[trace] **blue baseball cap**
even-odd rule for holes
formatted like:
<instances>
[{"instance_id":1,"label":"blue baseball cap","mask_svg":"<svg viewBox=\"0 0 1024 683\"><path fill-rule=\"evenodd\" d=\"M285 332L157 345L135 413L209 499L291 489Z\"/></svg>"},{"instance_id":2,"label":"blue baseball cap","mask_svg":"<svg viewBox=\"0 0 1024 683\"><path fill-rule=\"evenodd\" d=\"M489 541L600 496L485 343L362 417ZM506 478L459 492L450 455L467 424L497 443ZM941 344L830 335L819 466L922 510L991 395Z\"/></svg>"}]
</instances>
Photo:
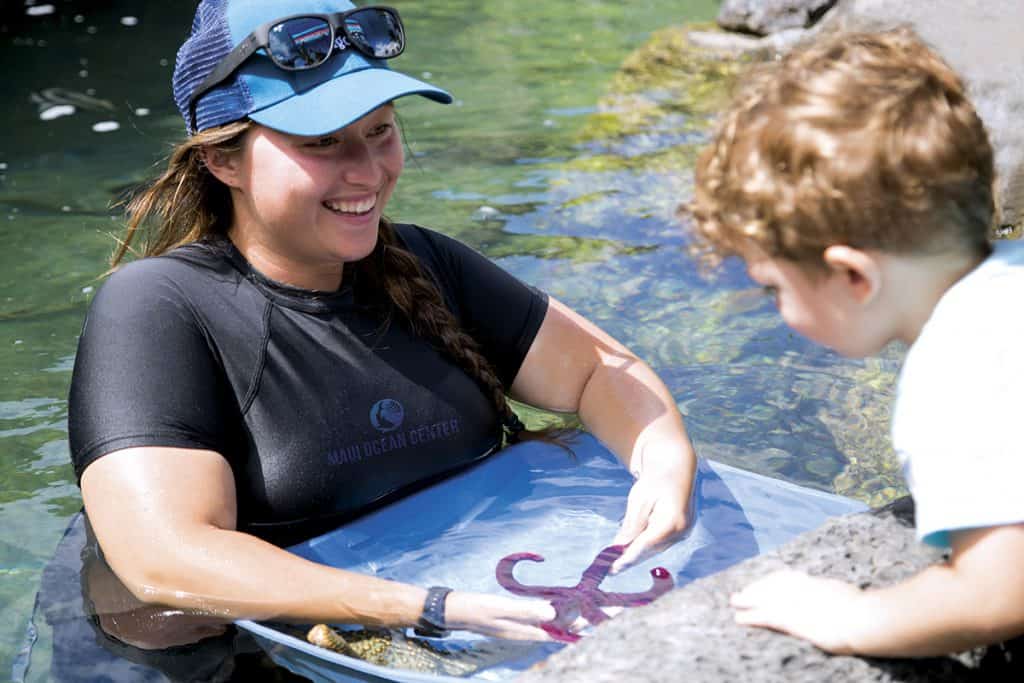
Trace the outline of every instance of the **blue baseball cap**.
<instances>
[{"instance_id":1,"label":"blue baseball cap","mask_svg":"<svg viewBox=\"0 0 1024 683\"><path fill-rule=\"evenodd\" d=\"M202 0L196 11L190 35L178 51L173 78L173 95L190 134L247 117L260 124L282 132L300 135L323 135L348 125L384 104L403 96L417 94L447 105L453 99L448 92L389 68L386 60L370 58L353 49L336 50L323 65L302 71L290 71L279 68L260 50L244 62L231 78L202 95L195 104L195 127L193 131L189 102L192 94L223 58L258 26L287 16L342 12L356 7L346 0Z\"/></svg>"}]
</instances>

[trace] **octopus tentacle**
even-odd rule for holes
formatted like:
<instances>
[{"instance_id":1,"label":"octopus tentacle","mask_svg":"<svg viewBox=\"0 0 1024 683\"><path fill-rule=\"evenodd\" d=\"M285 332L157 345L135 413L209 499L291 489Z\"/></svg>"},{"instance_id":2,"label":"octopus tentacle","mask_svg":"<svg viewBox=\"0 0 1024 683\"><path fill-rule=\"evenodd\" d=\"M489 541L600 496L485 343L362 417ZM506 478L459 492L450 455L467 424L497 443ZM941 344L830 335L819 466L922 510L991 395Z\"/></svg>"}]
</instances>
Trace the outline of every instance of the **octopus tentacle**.
<instances>
[{"instance_id":1,"label":"octopus tentacle","mask_svg":"<svg viewBox=\"0 0 1024 683\"><path fill-rule=\"evenodd\" d=\"M595 589L608 574L614 561L624 553L625 545L612 545L601 550L588 568L584 570L579 585L581 587L591 588Z\"/></svg>"},{"instance_id":2,"label":"octopus tentacle","mask_svg":"<svg viewBox=\"0 0 1024 683\"><path fill-rule=\"evenodd\" d=\"M634 593L630 594L624 593L606 593L607 600L603 604L607 606L630 607L637 607L649 604L659 597L662 593L651 590L640 593Z\"/></svg>"},{"instance_id":3,"label":"octopus tentacle","mask_svg":"<svg viewBox=\"0 0 1024 683\"><path fill-rule=\"evenodd\" d=\"M669 572L662 567L656 567L650 571L653 580L652 587L646 591L633 593L611 592L604 592L604 604L611 606L635 607L648 604L674 588L674 582Z\"/></svg>"},{"instance_id":4,"label":"octopus tentacle","mask_svg":"<svg viewBox=\"0 0 1024 683\"><path fill-rule=\"evenodd\" d=\"M572 632L567 629L549 622L541 625L542 630L549 634L552 638L558 641L570 643L574 643L580 640L581 636Z\"/></svg>"},{"instance_id":5,"label":"octopus tentacle","mask_svg":"<svg viewBox=\"0 0 1024 683\"><path fill-rule=\"evenodd\" d=\"M517 553L506 556L499 561L495 571L497 582L503 587L516 595L531 597L540 597L550 599L556 598L569 589L557 587L537 586L530 586L520 583L513 575L514 566L521 561L544 562L543 556L532 553Z\"/></svg>"},{"instance_id":6,"label":"octopus tentacle","mask_svg":"<svg viewBox=\"0 0 1024 683\"><path fill-rule=\"evenodd\" d=\"M674 582L670 573L663 567L656 567L650 571L653 580L652 587L645 591L633 593L601 591L598 587L608 574L614 561L622 555L625 549L625 545L613 545L602 549L583 573L578 584L568 587L540 586L527 586L517 581L513 575L514 565L520 561L542 562L544 557L531 553L518 553L507 556L500 560L496 568L496 576L498 583L516 595L547 598L555 611L555 618L540 625L552 638L565 642L576 642L581 637L571 631L571 626L579 615L592 624L602 623L610 618L601 607L632 607L648 604L674 587Z\"/></svg>"},{"instance_id":7,"label":"octopus tentacle","mask_svg":"<svg viewBox=\"0 0 1024 683\"><path fill-rule=\"evenodd\" d=\"M534 588L523 584L514 578L513 571L514 565L521 561L544 562L543 556L532 553L514 553L503 558L498 562L495 572L497 581L500 585L514 594L526 596L533 595Z\"/></svg>"},{"instance_id":8,"label":"octopus tentacle","mask_svg":"<svg viewBox=\"0 0 1024 683\"><path fill-rule=\"evenodd\" d=\"M582 616L591 624L596 624L601 623L609 619L608 615L600 609L600 604L606 604L602 601L590 600L582 600L580 606L580 611Z\"/></svg>"}]
</instances>

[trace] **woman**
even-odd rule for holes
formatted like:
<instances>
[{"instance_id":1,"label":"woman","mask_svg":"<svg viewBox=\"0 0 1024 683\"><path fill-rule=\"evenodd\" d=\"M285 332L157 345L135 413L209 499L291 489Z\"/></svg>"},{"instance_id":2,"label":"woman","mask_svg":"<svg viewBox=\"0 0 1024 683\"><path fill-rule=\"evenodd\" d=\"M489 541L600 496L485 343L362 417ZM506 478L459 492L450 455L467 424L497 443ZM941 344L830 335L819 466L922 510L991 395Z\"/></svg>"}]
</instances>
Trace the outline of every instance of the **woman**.
<instances>
[{"instance_id":1,"label":"woman","mask_svg":"<svg viewBox=\"0 0 1024 683\"><path fill-rule=\"evenodd\" d=\"M401 53L405 38L397 12L384 8L354 8L346 0L204 0L175 66L174 94L191 136L174 151L165 174L131 203L128 236L113 261L117 267L138 227L156 222L143 259L118 267L93 301L81 339L70 394L70 443L89 521L109 566L139 602L220 617L360 623L436 631L452 627L503 638L548 639L541 625L555 615L548 603L395 583L311 563L280 548L483 458L523 430L505 395L551 410L577 412L585 426L612 449L637 477L617 542L630 543L616 570L671 542L683 529L696 460L672 397L650 369L628 350L559 302L527 287L466 246L423 227L390 224L383 213L404 165L393 100L411 93L450 103L447 92L389 69L386 59ZM134 639L142 647L179 645L207 632L201 626Z\"/></svg>"}]
</instances>

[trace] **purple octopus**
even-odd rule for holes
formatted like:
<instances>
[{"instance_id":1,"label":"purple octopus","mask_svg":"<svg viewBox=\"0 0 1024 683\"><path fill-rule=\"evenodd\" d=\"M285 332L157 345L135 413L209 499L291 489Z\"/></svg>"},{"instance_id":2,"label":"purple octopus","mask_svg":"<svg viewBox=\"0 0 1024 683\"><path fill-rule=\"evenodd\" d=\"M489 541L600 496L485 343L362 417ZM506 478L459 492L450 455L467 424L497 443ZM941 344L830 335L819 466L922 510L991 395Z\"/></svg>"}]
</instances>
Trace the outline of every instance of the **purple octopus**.
<instances>
[{"instance_id":1,"label":"purple octopus","mask_svg":"<svg viewBox=\"0 0 1024 683\"><path fill-rule=\"evenodd\" d=\"M652 587L646 591L635 593L606 592L599 589L599 585L609 572L612 564L624 551L625 545L612 545L601 550L588 568L584 571L578 584L570 587L526 586L517 581L512 574L516 563L523 560L543 563L544 557L533 553L514 553L501 559L496 566L496 577L499 584L515 595L546 598L555 609L556 617L541 626L552 638L565 642L576 642L581 637L569 630L578 613L593 625L602 622L610 618L600 608L613 606L630 607L646 605L673 588L674 582L669 572L664 567L656 567L650 571L654 581Z\"/></svg>"}]
</instances>

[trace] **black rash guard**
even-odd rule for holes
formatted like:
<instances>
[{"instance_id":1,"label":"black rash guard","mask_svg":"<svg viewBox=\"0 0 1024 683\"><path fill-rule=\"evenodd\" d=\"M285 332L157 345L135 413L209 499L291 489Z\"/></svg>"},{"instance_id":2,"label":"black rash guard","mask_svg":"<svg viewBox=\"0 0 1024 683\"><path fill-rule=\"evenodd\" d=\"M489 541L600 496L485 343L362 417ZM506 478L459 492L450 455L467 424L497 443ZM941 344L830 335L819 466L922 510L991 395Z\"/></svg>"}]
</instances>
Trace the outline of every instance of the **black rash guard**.
<instances>
[{"instance_id":1,"label":"black rash guard","mask_svg":"<svg viewBox=\"0 0 1024 683\"><path fill-rule=\"evenodd\" d=\"M478 383L396 317L385 326L379 313L356 304L349 283L332 293L312 292L275 283L255 271L228 240L186 245L164 255L132 262L114 273L92 301L79 344L69 398L69 428L72 459L78 479L90 463L110 452L131 447L156 446L208 449L222 454L232 468L237 493L239 529L283 544L324 531L337 521L482 458L500 447L501 431L493 405ZM397 235L437 284L449 309L479 344L506 388L514 379L547 311L547 298L468 247L446 236L417 226L396 225Z\"/></svg>"}]
</instances>

